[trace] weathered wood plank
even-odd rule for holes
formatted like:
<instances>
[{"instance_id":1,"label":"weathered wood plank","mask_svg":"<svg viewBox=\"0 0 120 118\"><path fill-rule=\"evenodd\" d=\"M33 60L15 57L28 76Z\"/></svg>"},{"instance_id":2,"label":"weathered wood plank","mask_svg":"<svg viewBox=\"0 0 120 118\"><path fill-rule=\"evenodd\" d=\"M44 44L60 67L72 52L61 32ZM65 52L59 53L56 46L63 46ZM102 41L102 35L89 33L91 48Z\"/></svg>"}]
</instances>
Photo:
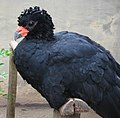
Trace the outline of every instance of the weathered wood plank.
<instances>
[{"instance_id":1,"label":"weathered wood plank","mask_svg":"<svg viewBox=\"0 0 120 118\"><path fill-rule=\"evenodd\" d=\"M9 78L8 93L7 107L7 111L6 118L15 118L15 106L16 96L17 82L17 71L15 65L13 61L13 56L10 56L9 63ZM13 51L13 49L11 48L9 49Z\"/></svg>"},{"instance_id":2,"label":"weathered wood plank","mask_svg":"<svg viewBox=\"0 0 120 118\"><path fill-rule=\"evenodd\" d=\"M53 118L80 118L80 114L75 114L68 116L61 116L60 112L59 112L56 110L54 110L53 113Z\"/></svg>"},{"instance_id":3,"label":"weathered wood plank","mask_svg":"<svg viewBox=\"0 0 120 118\"><path fill-rule=\"evenodd\" d=\"M58 110L60 111L54 110L53 113L53 118L80 118L81 113L86 112L90 111L89 110L89 107L86 102L85 102L82 100L80 99L74 98L72 99L71 99Z\"/></svg>"}]
</instances>

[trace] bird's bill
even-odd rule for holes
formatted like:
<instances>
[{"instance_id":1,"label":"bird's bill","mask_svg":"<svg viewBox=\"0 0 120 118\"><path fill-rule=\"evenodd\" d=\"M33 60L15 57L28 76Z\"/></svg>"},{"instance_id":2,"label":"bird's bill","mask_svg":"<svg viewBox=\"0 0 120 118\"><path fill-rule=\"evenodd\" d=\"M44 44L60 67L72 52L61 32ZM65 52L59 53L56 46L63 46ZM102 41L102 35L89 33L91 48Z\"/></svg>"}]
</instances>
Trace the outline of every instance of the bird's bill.
<instances>
[{"instance_id":1,"label":"bird's bill","mask_svg":"<svg viewBox=\"0 0 120 118\"><path fill-rule=\"evenodd\" d=\"M25 28L21 26L18 26L16 31L14 35L14 39L15 41L19 38L27 36L27 35L29 31Z\"/></svg>"}]
</instances>

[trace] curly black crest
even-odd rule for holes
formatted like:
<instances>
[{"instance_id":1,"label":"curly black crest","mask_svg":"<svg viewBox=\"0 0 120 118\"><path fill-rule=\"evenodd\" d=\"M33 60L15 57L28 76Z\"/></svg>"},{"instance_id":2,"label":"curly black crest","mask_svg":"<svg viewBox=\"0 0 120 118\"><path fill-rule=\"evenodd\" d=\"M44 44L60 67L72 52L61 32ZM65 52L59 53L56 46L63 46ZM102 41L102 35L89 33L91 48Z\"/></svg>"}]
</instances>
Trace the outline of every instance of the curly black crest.
<instances>
[{"instance_id":1,"label":"curly black crest","mask_svg":"<svg viewBox=\"0 0 120 118\"><path fill-rule=\"evenodd\" d=\"M31 20L36 21L38 21L38 23L34 30L33 31L28 34L30 35L34 35L34 37L39 35L40 39L42 36L42 38L46 38L48 39L53 37L53 34L54 24L53 24L51 16L48 14L46 10L42 9L39 8L41 7L36 6L34 7L30 7L27 9L26 9L22 12L21 13L19 17L18 18L18 25L20 26L24 26L22 27L26 26L27 22Z\"/></svg>"},{"instance_id":2,"label":"curly black crest","mask_svg":"<svg viewBox=\"0 0 120 118\"><path fill-rule=\"evenodd\" d=\"M40 11L38 12L42 12L39 7L35 6L34 8L30 7L29 9L26 9L22 12L21 13L19 17L18 18L19 20L24 16L31 14L32 15L34 13Z\"/></svg>"}]
</instances>

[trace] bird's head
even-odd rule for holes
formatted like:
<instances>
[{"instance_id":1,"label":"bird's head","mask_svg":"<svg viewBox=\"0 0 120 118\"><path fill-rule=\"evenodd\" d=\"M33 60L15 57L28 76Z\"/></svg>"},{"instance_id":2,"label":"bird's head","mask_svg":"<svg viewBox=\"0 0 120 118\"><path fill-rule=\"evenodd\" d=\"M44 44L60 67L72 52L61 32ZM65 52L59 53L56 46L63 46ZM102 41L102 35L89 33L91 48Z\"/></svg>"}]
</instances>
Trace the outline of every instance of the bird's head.
<instances>
[{"instance_id":1,"label":"bird's head","mask_svg":"<svg viewBox=\"0 0 120 118\"><path fill-rule=\"evenodd\" d=\"M43 9L39 9L41 8L37 6L33 7L29 7L28 9L26 9L22 12L21 13L19 17L18 18L18 27L16 32L15 33L15 40L16 40L21 37L32 38L42 39L51 40L53 36L53 34L54 24L53 24L51 16Z\"/></svg>"}]
</instances>

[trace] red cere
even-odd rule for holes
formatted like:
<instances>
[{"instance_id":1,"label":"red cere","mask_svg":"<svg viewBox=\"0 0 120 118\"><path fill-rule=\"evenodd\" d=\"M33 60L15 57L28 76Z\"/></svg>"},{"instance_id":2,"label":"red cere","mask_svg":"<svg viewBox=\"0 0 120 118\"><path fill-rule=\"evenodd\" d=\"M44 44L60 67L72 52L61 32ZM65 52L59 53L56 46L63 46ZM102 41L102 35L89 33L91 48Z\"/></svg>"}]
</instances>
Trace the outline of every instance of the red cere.
<instances>
[{"instance_id":1,"label":"red cere","mask_svg":"<svg viewBox=\"0 0 120 118\"><path fill-rule=\"evenodd\" d=\"M25 37L28 33L29 31L25 28L21 26L18 26L17 28L17 32L18 32L23 36L21 37Z\"/></svg>"}]
</instances>

